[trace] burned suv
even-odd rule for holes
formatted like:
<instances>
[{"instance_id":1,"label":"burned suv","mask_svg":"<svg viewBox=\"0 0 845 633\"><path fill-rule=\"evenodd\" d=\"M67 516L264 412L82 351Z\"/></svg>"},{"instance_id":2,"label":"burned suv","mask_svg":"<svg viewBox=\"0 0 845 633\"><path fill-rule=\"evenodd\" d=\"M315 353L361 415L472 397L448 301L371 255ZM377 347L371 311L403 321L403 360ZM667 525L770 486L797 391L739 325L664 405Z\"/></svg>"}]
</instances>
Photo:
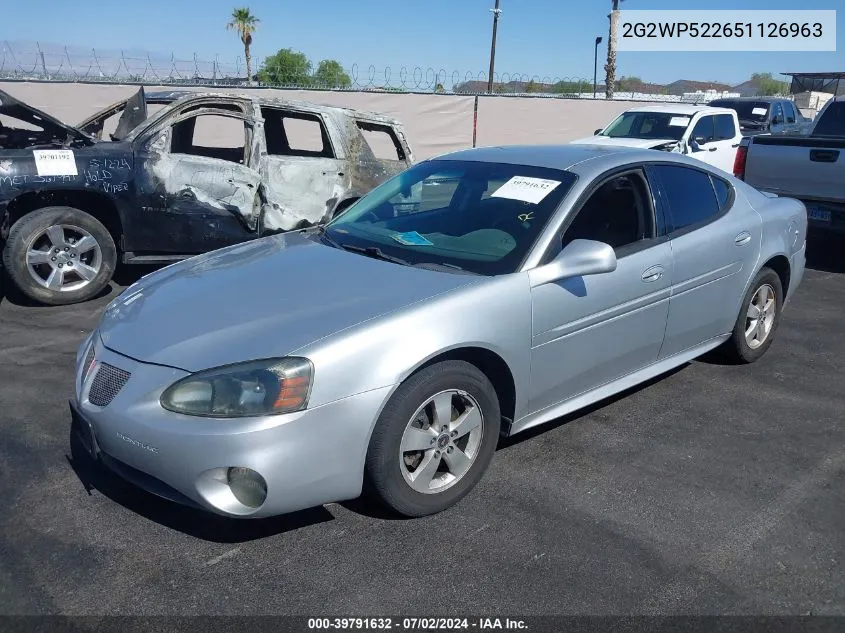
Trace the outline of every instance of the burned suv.
<instances>
[{"instance_id":1,"label":"burned suv","mask_svg":"<svg viewBox=\"0 0 845 633\"><path fill-rule=\"evenodd\" d=\"M300 229L329 220L374 187L414 162L401 122L377 114L310 103L242 95L193 92L146 93L143 88L133 96L110 106L76 126L69 126L0 90L0 233L4 264L9 276L24 294L40 303L58 305L84 301L98 294L109 282L119 258L124 263L167 263L272 233ZM105 141L105 128L115 126Z\"/></svg>"}]
</instances>

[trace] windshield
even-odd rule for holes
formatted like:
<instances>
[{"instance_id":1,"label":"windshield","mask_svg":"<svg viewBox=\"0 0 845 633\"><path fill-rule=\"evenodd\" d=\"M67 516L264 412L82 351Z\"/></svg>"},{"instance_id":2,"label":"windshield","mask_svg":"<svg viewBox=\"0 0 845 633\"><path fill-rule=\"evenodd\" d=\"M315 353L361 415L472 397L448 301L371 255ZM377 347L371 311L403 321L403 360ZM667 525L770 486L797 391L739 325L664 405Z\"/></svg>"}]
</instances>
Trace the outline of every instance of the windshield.
<instances>
[{"instance_id":1,"label":"windshield","mask_svg":"<svg viewBox=\"0 0 845 633\"><path fill-rule=\"evenodd\" d=\"M739 121L747 121L759 123L766 122L770 104L766 102L722 100L717 100L708 104L713 107L722 107L736 110Z\"/></svg>"},{"instance_id":2,"label":"windshield","mask_svg":"<svg viewBox=\"0 0 845 633\"><path fill-rule=\"evenodd\" d=\"M516 271L540 233L577 178L573 173L554 169L485 162L452 160L436 160L419 163L380 185L326 225L325 236L337 246L356 249L376 248L387 257L399 258L412 265L426 264L443 265L482 275L506 274Z\"/></svg>"},{"instance_id":3,"label":"windshield","mask_svg":"<svg viewBox=\"0 0 845 633\"><path fill-rule=\"evenodd\" d=\"M691 116L660 112L626 112L621 115L608 126L600 135L615 138L660 139L666 139L681 140L691 120Z\"/></svg>"}]
</instances>

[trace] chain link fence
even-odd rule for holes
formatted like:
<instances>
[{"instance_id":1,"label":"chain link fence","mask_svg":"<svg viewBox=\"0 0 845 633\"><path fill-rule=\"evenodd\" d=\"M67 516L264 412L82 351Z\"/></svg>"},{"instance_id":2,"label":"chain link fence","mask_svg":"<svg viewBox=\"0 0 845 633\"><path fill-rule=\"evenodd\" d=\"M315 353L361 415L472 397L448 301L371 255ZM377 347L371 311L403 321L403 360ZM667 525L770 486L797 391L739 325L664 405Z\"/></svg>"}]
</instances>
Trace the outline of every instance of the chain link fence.
<instances>
[{"instance_id":1,"label":"chain link fence","mask_svg":"<svg viewBox=\"0 0 845 633\"><path fill-rule=\"evenodd\" d=\"M0 76L2 80L210 86L241 86L320 90L381 91L408 93L488 94L488 74L418 66L414 67L339 66L327 72L292 72L284 68L271 68L254 64L253 81L248 81L245 61L241 58L229 61L201 59L196 54L188 58L139 50L101 50L33 42L3 42L0 46ZM594 98L592 79L575 77L556 77L517 73L495 73L493 79L493 94L555 98ZM662 86L647 84L626 87L623 80L615 92L616 99L642 99L668 101L687 101L683 95L667 94ZM599 85L595 94L597 98L604 98L604 86Z\"/></svg>"}]
</instances>

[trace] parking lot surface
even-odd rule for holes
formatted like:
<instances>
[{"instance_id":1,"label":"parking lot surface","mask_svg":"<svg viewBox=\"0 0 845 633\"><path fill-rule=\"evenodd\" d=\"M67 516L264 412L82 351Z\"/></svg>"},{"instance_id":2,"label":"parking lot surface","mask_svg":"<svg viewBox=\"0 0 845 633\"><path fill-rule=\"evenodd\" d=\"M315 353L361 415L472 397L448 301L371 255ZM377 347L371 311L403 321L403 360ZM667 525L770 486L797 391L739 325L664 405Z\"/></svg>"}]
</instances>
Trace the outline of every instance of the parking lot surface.
<instances>
[{"instance_id":1,"label":"parking lot surface","mask_svg":"<svg viewBox=\"0 0 845 633\"><path fill-rule=\"evenodd\" d=\"M72 395L74 358L77 347L115 292L89 303L57 308L34 306L10 295L0 305L0 614L182 614L415 615L670 614L845 614L845 392L842 364L845 353L845 258L841 241L809 243L809 269L766 357L752 366L728 366L709 356L615 399L503 443L482 482L459 506L437 516L398 521L361 502L336 504L269 520L236 522L176 506L135 489L92 466L70 443L67 399Z\"/></svg>"}]
</instances>

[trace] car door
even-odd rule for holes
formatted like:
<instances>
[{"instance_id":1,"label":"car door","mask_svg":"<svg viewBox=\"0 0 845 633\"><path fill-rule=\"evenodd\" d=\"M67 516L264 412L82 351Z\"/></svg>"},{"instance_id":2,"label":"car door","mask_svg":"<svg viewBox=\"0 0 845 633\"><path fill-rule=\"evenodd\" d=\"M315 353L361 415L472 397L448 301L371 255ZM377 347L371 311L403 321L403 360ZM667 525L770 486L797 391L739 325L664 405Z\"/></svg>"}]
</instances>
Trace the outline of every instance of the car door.
<instances>
[{"instance_id":1,"label":"car door","mask_svg":"<svg viewBox=\"0 0 845 633\"><path fill-rule=\"evenodd\" d=\"M266 148L266 155L261 162L260 171L267 188L267 196L270 207L266 217L272 228L290 229L304 220L308 224L317 223L328 218L345 190L346 174L343 165L344 149L333 143L326 121L322 115L288 108L262 105L261 110Z\"/></svg>"},{"instance_id":2,"label":"car door","mask_svg":"<svg viewBox=\"0 0 845 633\"><path fill-rule=\"evenodd\" d=\"M773 102L770 111L770 122L769 131L773 134L783 134L787 129L782 105L778 102Z\"/></svg>"},{"instance_id":3,"label":"car door","mask_svg":"<svg viewBox=\"0 0 845 633\"><path fill-rule=\"evenodd\" d=\"M612 244L619 262L613 272L566 279L532 288L532 333L530 407L534 413L655 363L662 345L667 316L671 279L671 249L667 239L660 239L652 196L641 168L605 175L581 198L560 229L561 238L545 256L546 262L573 239L592 239Z\"/></svg>"},{"instance_id":4,"label":"car door","mask_svg":"<svg viewBox=\"0 0 845 633\"><path fill-rule=\"evenodd\" d=\"M783 107L785 120L784 125L784 134L799 134L801 130L799 119L794 104L790 101L783 101Z\"/></svg>"},{"instance_id":5,"label":"car door","mask_svg":"<svg viewBox=\"0 0 845 633\"><path fill-rule=\"evenodd\" d=\"M694 123L690 138L691 156L706 163L713 165L718 161L717 150L719 149L715 143L715 124L713 115L703 115ZM692 144L693 140L697 147Z\"/></svg>"},{"instance_id":6,"label":"car door","mask_svg":"<svg viewBox=\"0 0 845 633\"><path fill-rule=\"evenodd\" d=\"M254 166L256 161L252 147L254 124L243 105L232 103L201 103L186 108L139 140L136 157L140 173L137 186L140 205L145 217L138 218L131 234L133 242L128 250L148 253L197 254L249 239L256 235L261 205L259 193L260 174Z\"/></svg>"},{"instance_id":7,"label":"car door","mask_svg":"<svg viewBox=\"0 0 845 633\"><path fill-rule=\"evenodd\" d=\"M666 358L697 347L732 330L747 283L756 267L762 236L762 219L746 202L736 199L736 194L729 182L703 169L685 165L663 163L650 165L648 171L651 182L655 185L659 207L663 209L673 262L672 289L665 338L660 357Z\"/></svg>"},{"instance_id":8,"label":"car door","mask_svg":"<svg viewBox=\"0 0 845 633\"><path fill-rule=\"evenodd\" d=\"M737 119L730 114L718 114L714 116L714 138L712 145L717 149L712 153L713 157L711 164L729 174L732 174L736 153L742 137L737 125Z\"/></svg>"}]
</instances>

